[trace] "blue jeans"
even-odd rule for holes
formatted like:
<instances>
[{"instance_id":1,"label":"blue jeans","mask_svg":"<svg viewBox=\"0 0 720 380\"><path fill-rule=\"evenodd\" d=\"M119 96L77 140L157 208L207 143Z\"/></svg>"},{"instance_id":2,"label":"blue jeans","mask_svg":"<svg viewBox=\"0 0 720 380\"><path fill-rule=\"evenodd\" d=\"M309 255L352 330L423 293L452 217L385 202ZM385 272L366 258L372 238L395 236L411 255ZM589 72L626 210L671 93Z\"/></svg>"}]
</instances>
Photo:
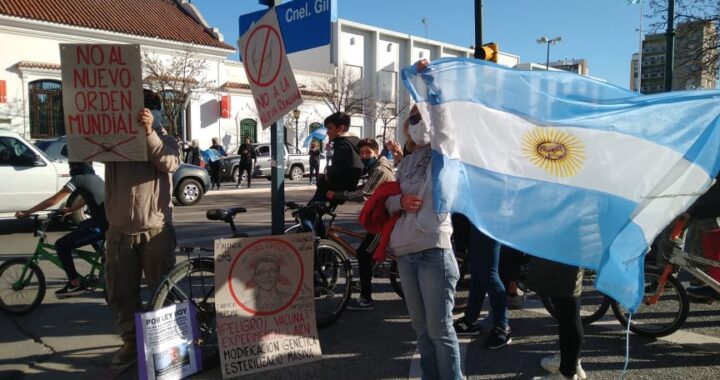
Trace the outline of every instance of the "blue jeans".
<instances>
[{"instance_id":1,"label":"blue jeans","mask_svg":"<svg viewBox=\"0 0 720 380\"><path fill-rule=\"evenodd\" d=\"M494 326L504 328L508 326L507 307L507 296L505 288L500 278L498 269L499 265L500 244L477 229L473 226L470 233L469 246L469 270L471 275L468 299L468 303L463 317L467 323L474 323L478 318L487 292L493 317Z\"/></svg>"},{"instance_id":2,"label":"blue jeans","mask_svg":"<svg viewBox=\"0 0 720 380\"><path fill-rule=\"evenodd\" d=\"M422 379L463 379L458 341L453 326L453 312L455 286L459 278L459 270L452 250L447 250L436 248L398 257L398 266L406 304L412 321L412 326L417 335L418 347L421 357Z\"/></svg>"}]
</instances>

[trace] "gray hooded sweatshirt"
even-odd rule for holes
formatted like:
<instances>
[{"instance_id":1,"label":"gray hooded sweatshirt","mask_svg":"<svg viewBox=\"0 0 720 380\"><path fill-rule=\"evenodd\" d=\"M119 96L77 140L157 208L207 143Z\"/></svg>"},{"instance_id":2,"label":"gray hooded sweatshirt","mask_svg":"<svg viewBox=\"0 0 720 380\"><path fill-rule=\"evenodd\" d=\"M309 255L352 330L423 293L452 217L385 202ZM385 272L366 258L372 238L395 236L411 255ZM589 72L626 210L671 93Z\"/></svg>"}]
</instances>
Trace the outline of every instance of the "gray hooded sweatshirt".
<instances>
[{"instance_id":1,"label":"gray hooded sweatshirt","mask_svg":"<svg viewBox=\"0 0 720 380\"><path fill-rule=\"evenodd\" d=\"M431 149L429 145L424 147L419 147L411 154L404 158L398 167L397 174L397 180L400 184L403 194L409 194L422 195L423 202L417 213L412 213L401 210L400 195L388 197L385 203L385 207L391 214L399 211L403 212L393 228L389 244L390 251L397 256L411 254L434 248L450 249L452 229L450 213L438 213L434 211L433 203L431 169Z\"/></svg>"}]
</instances>

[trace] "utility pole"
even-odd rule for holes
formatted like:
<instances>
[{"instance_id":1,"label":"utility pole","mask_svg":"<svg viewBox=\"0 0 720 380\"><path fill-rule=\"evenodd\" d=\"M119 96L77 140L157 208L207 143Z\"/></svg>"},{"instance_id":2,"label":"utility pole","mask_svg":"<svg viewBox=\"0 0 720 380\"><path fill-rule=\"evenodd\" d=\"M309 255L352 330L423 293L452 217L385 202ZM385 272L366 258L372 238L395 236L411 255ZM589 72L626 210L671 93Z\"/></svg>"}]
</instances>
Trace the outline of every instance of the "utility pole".
<instances>
[{"instance_id":1,"label":"utility pole","mask_svg":"<svg viewBox=\"0 0 720 380\"><path fill-rule=\"evenodd\" d=\"M285 208L284 186L285 146L284 147L285 135L282 117L278 122L272 124L271 129L271 227L272 235L280 235L284 233L285 215ZM259 0L259 3L268 6L270 10L280 3L280 0Z\"/></svg>"},{"instance_id":2,"label":"utility pole","mask_svg":"<svg viewBox=\"0 0 720 380\"><path fill-rule=\"evenodd\" d=\"M674 25L674 10L675 0L668 0L667 30L666 31L666 48L665 71L665 91L669 93L672 89L672 82L674 59L674 38L675 34Z\"/></svg>"},{"instance_id":3,"label":"utility pole","mask_svg":"<svg viewBox=\"0 0 720 380\"><path fill-rule=\"evenodd\" d=\"M474 58L478 59L482 59L483 56L481 52L482 46L482 32L483 10L483 0L475 0L475 37L474 54Z\"/></svg>"}]
</instances>

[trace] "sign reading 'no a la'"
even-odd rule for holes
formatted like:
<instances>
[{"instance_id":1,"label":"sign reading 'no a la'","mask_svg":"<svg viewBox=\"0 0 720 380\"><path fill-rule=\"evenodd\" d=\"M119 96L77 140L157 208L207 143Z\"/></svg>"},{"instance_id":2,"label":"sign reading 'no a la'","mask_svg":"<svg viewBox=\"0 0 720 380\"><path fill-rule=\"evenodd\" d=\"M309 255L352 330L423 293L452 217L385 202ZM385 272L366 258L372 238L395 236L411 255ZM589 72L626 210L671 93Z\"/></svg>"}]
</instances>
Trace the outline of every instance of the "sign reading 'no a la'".
<instances>
[{"instance_id":1,"label":"sign reading 'no a la'","mask_svg":"<svg viewBox=\"0 0 720 380\"><path fill-rule=\"evenodd\" d=\"M275 9L272 9L247 31L240 39L240 49L244 58L244 67L255 102L262 126L266 128L299 106L302 102L302 97L287 57Z\"/></svg>"},{"instance_id":2,"label":"sign reading 'no a la'","mask_svg":"<svg viewBox=\"0 0 720 380\"><path fill-rule=\"evenodd\" d=\"M61 44L60 48L63 94L63 104L69 161L147 161L147 146L145 131L138 121L138 116L144 105L140 51L140 45L80 44Z\"/></svg>"}]
</instances>

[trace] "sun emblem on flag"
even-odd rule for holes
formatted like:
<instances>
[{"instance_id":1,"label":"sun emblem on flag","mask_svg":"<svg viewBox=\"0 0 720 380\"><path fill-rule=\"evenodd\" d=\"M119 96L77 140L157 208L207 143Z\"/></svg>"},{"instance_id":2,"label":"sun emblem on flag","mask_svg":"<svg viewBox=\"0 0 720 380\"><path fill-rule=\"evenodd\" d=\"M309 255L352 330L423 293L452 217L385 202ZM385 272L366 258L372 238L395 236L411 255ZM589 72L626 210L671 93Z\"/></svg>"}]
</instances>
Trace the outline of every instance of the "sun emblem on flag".
<instances>
[{"instance_id":1,"label":"sun emblem on flag","mask_svg":"<svg viewBox=\"0 0 720 380\"><path fill-rule=\"evenodd\" d=\"M527 133L523 138L523 154L534 164L554 176L562 178L575 176L582 166L585 159L585 150L581 141L576 137L565 131L553 128L545 127L541 128L535 128Z\"/></svg>"}]
</instances>

